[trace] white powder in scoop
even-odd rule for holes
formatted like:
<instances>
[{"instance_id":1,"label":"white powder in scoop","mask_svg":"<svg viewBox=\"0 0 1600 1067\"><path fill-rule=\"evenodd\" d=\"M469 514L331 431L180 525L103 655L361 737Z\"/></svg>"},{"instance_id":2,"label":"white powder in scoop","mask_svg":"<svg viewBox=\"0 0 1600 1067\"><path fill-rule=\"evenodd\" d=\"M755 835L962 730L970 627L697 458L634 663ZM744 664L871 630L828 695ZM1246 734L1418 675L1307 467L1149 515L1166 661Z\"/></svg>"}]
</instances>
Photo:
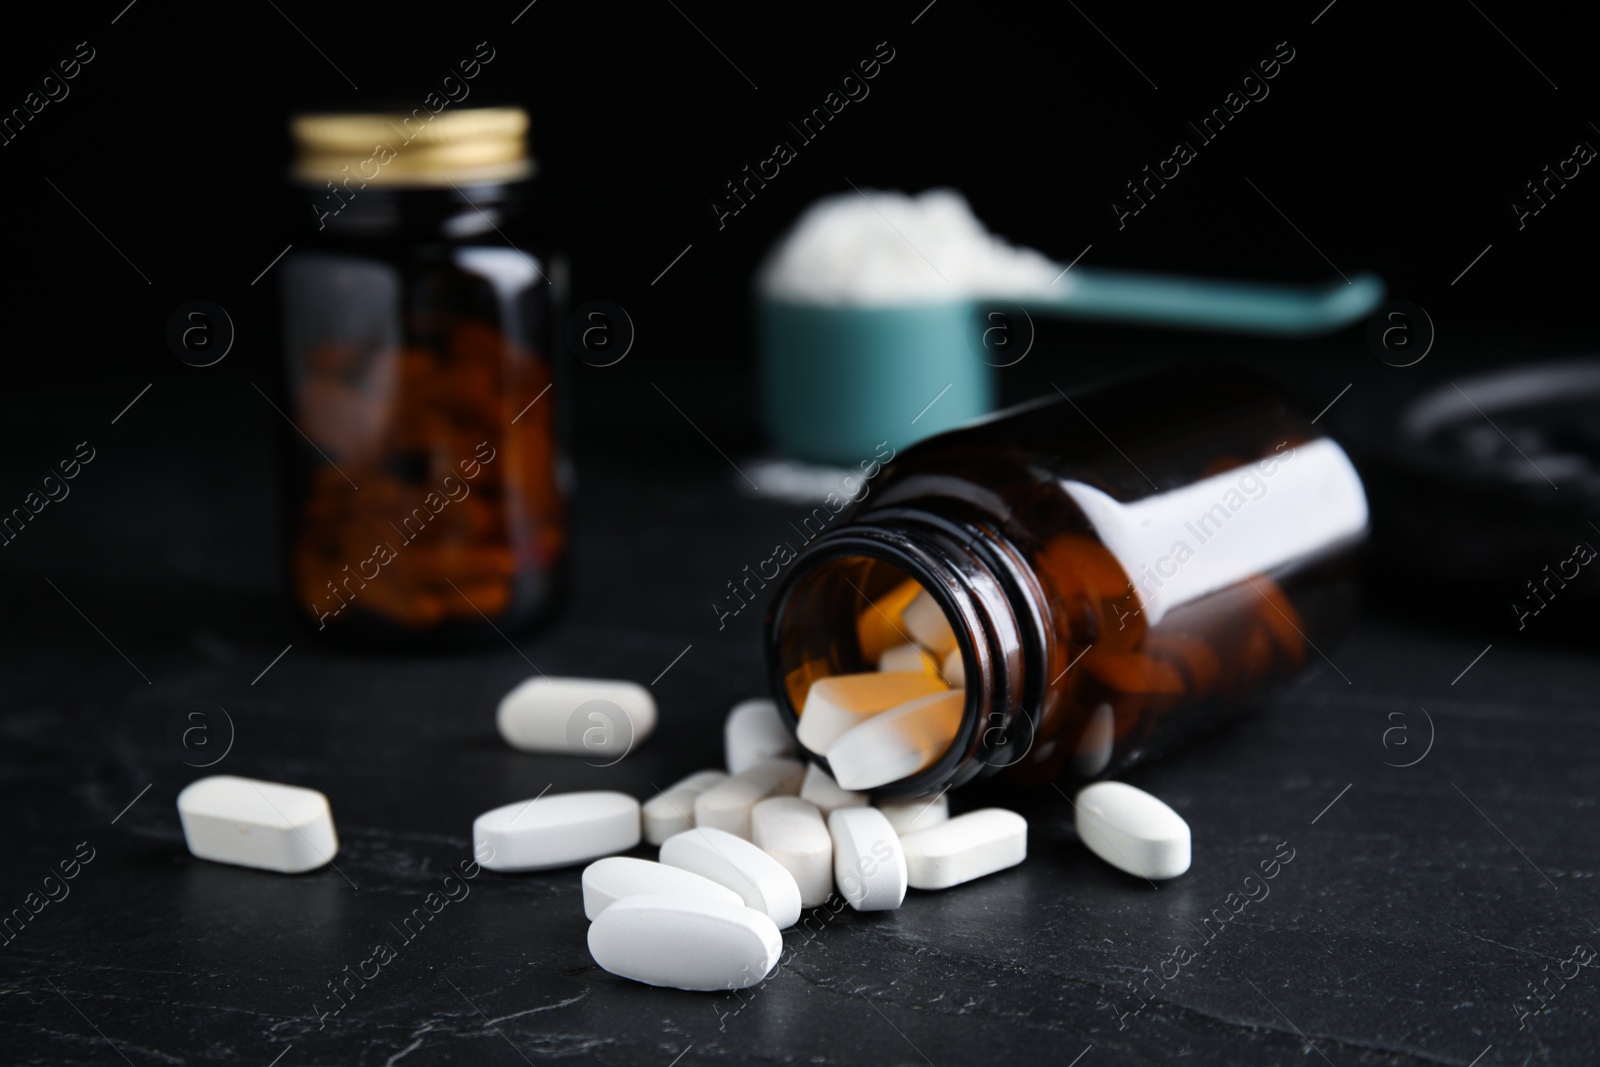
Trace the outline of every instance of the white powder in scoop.
<instances>
[{"instance_id":1,"label":"white powder in scoop","mask_svg":"<svg viewBox=\"0 0 1600 1067\"><path fill-rule=\"evenodd\" d=\"M1070 282L1068 277L1051 287L1063 268L1038 252L1014 246L987 231L958 191L934 188L915 197L896 192L868 190L827 197L811 205L766 259L757 280L761 295L790 302L835 305L887 305L983 298L1017 298L1051 292L1059 295Z\"/></svg>"}]
</instances>

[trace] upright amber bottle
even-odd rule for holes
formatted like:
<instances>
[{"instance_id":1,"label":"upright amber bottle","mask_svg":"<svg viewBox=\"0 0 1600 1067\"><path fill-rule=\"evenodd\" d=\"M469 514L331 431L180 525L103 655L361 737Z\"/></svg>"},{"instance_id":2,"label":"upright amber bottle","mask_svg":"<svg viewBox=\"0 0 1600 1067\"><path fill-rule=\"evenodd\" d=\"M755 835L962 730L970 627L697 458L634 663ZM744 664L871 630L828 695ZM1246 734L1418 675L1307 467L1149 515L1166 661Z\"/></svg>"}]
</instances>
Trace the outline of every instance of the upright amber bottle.
<instances>
[{"instance_id":1,"label":"upright amber bottle","mask_svg":"<svg viewBox=\"0 0 1600 1067\"><path fill-rule=\"evenodd\" d=\"M280 266L293 438L294 512L290 557L295 602L320 630L386 645L433 644L506 630L532 618L547 603L564 544L563 497L559 484L554 375L547 348L552 312L551 269L545 259L510 245L503 233L520 204L532 168L525 149L527 115L516 108L474 108L407 114L321 114L297 116L292 125L299 152L294 171L312 231Z\"/></svg>"},{"instance_id":2,"label":"upright amber bottle","mask_svg":"<svg viewBox=\"0 0 1600 1067\"><path fill-rule=\"evenodd\" d=\"M886 640L898 640L897 614L920 585L941 605L958 639L967 704L953 744L931 767L874 791L887 796L924 794L1002 771L1010 781L1048 782L1064 776L1095 777L1155 756L1237 714L1332 646L1354 608L1353 556L1367 529L1367 508L1359 478L1342 450L1264 383L1215 368L1189 367L1037 402L920 442L878 470L868 465L849 519L806 545L775 593L766 626L767 657L781 714L794 727L811 683L822 677L873 670Z\"/></svg>"}]
</instances>

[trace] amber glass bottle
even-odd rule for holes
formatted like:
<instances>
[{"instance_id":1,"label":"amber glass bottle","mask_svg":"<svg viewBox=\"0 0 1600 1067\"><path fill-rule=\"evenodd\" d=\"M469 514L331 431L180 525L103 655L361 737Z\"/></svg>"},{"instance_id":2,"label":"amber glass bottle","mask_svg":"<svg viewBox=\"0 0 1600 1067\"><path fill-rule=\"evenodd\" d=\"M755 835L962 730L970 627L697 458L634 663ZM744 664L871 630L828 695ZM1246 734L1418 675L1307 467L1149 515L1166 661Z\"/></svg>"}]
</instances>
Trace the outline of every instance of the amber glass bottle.
<instances>
[{"instance_id":1,"label":"amber glass bottle","mask_svg":"<svg viewBox=\"0 0 1600 1067\"><path fill-rule=\"evenodd\" d=\"M547 347L553 300L549 261L510 245L502 233L521 201L532 169L525 149L527 115L516 108L475 108L431 115L323 114L298 116L292 124L299 151L293 177L309 210L311 232L281 264L293 460L290 566L295 603L319 628L365 642L397 646L456 642L519 626L545 607L564 545L553 370Z\"/></svg>"},{"instance_id":2,"label":"amber glass bottle","mask_svg":"<svg viewBox=\"0 0 1600 1067\"><path fill-rule=\"evenodd\" d=\"M821 677L872 670L915 581L941 605L956 635L966 682L966 705L955 741L931 767L873 791L886 796L923 794L1003 771L1007 782L1099 777L1160 754L1248 708L1271 686L1323 656L1347 623L1355 604L1353 557L1366 532L1367 508L1359 478L1344 453L1267 384L1216 368L1188 367L1036 402L921 442L896 457L880 472L869 464L849 518L802 549L774 595L766 626L767 656L780 712L793 728L811 684Z\"/></svg>"}]
</instances>

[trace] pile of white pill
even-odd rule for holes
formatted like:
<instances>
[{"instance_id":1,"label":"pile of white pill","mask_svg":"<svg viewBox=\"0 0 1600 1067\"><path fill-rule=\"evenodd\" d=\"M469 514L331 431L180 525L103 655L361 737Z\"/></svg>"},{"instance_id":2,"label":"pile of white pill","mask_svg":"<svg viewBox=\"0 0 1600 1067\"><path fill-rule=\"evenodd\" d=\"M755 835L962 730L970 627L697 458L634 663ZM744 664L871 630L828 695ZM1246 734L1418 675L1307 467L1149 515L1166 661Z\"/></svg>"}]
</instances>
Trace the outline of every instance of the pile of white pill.
<instances>
[{"instance_id":1,"label":"pile of white pill","mask_svg":"<svg viewBox=\"0 0 1600 1067\"><path fill-rule=\"evenodd\" d=\"M757 284L764 297L795 303L835 305L890 305L992 296L1008 299L1057 294L1074 283L1074 275L1062 276L1062 267L1038 252L1014 246L988 231L958 191L936 188L914 196L892 191L871 189L823 198L808 208L762 265Z\"/></svg>"},{"instance_id":2,"label":"pile of white pill","mask_svg":"<svg viewBox=\"0 0 1600 1067\"><path fill-rule=\"evenodd\" d=\"M804 909L821 906L836 892L857 911L900 908L909 888L944 889L1020 863L1026 855L1026 821L1017 814L992 808L951 818L945 796L871 804L866 794L844 788L820 767L797 760L799 750L771 700L753 699L734 706L724 723L725 769L699 770L642 802L621 792L599 791L547 795L494 808L478 817L473 826L473 853L484 868L511 873L585 864L582 899L592 957L605 970L644 983L688 989L741 989L766 979L782 950L781 931L797 924ZM803 715L807 745L830 752L872 722L900 713L909 721L928 698L963 699L936 675L918 671L840 677L818 683ZM526 750L573 751L566 724L592 702L609 700L630 719L653 725L657 713L648 690L625 683L540 678L522 684L502 701L496 720L506 741ZM927 731L904 730L912 741L896 743L894 730L861 750L884 743L900 770L879 773L875 784L897 779L922 764L923 755L905 755ZM642 842L659 848L656 860L622 856ZM936 758L950 739L921 741Z\"/></svg>"},{"instance_id":3,"label":"pile of white pill","mask_svg":"<svg viewBox=\"0 0 1600 1067\"><path fill-rule=\"evenodd\" d=\"M949 888L1020 864L1027 855L1027 822L1017 813L993 807L951 816L946 796L873 801L861 791L900 780L931 765L951 743L963 709L960 651L942 610L920 588L901 595L901 620L913 641L881 648L878 672L822 678L811 686L793 738L770 700L750 699L734 707L724 721L725 768L694 772L645 801L612 790L543 795L497 807L477 817L472 828L474 855L482 867L508 873L583 866L582 899L591 955L602 969L646 984L695 990L743 989L764 980L779 961L783 931L836 893L858 912L898 909L909 891ZM190 784L177 799L188 849L199 858L288 873L304 872L331 862L339 847L327 798L315 790L219 774ZM519 749L548 752L613 751L616 738L607 711L623 713L627 746L643 740L658 720L654 698L646 688L627 682L541 677L519 685L501 701L496 722L505 741ZM1184 821L1163 802L1124 783L1100 782L1081 789L1075 802L1078 836L1096 855L1128 873L1151 879L1176 877L1190 865L1190 833ZM656 860L622 856L643 841L659 848ZM802 750L825 756L838 777L800 759ZM573 723L584 730L607 728L603 745L573 735Z\"/></svg>"}]
</instances>

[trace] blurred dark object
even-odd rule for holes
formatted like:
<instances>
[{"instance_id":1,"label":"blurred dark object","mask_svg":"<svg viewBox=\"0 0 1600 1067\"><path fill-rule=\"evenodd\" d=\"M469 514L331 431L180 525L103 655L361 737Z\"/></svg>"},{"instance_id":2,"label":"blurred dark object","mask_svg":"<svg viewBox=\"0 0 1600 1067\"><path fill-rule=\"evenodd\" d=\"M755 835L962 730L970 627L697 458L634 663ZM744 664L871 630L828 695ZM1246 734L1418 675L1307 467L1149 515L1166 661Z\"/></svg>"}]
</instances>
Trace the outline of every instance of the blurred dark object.
<instances>
[{"instance_id":1,"label":"blurred dark object","mask_svg":"<svg viewBox=\"0 0 1600 1067\"><path fill-rule=\"evenodd\" d=\"M541 260L509 244L500 226L518 207L532 167L525 150L527 115L519 108L470 108L450 112L300 115L293 125L300 148L293 178L309 199L314 230L281 267L290 402L294 525L289 563L296 605L322 630L376 644L453 643L526 623L548 604L564 546L564 495L559 484L553 365L549 353L553 285Z\"/></svg>"},{"instance_id":2,"label":"blurred dark object","mask_svg":"<svg viewBox=\"0 0 1600 1067\"><path fill-rule=\"evenodd\" d=\"M1579 357L1437 382L1424 391L1348 411L1341 435L1358 455L1373 504L1374 601L1405 612L1475 625L1491 624L1490 635L1535 633L1540 639L1559 640L1589 633L1592 627L1573 629L1573 610L1600 600L1600 578L1588 574L1600 535L1600 357Z\"/></svg>"}]
</instances>

